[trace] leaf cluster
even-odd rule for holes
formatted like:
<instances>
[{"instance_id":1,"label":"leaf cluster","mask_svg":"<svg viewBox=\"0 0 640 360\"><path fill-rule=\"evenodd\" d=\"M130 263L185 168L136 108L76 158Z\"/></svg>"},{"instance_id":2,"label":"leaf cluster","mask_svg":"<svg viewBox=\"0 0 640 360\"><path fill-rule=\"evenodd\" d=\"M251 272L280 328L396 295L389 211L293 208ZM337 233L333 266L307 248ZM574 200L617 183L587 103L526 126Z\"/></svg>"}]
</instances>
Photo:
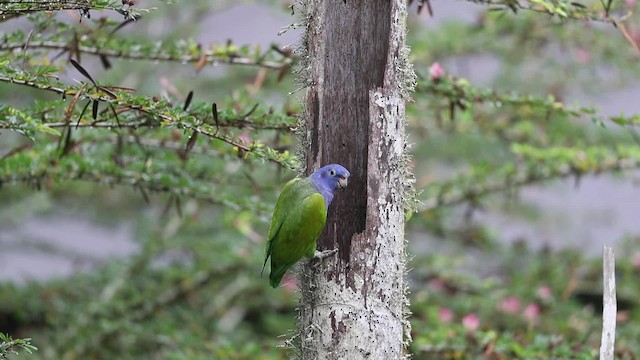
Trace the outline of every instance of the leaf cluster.
<instances>
[{"instance_id":1,"label":"leaf cluster","mask_svg":"<svg viewBox=\"0 0 640 360\"><path fill-rule=\"evenodd\" d=\"M31 19L38 30L37 34L18 31L5 35L6 41L0 51L0 81L12 88L32 88L41 90L42 96L32 104L21 107L6 104L0 105L0 127L26 136L28 141L19 141L15 147L7 149L2 157L0 183L7 184L22 182L41 188L43 183L58 183L73 180L88 181L111 185L118 184L135 186L146 196L147 191L168 192L177 197L193 197L238 208L247 206L231 200L233 192L226 188L224 172L217 170L235 159L268 161L289 169L297 168L297 159L277 143L282 134L286 136L296 124L296 117L251 100L247 94L211 102L193 101L193 90L183 100L161 95L138 95L135 89L99 83L91 70L81 64L81 54L98 55L106 69L112 58L138 59L151 62L161 60L197 61L196 69L213 62L271 67L275 67L282 72L290 62L287 54L279 55L285 61L275 66L269 54L251 53L256 61L243 57L251 49L230 44L204 51L195 42L155 43L124 39L113 34L131 21L119 22L103 19L96 20L81 33L72 25L35 16ZM77 70L83 79L75 84L62 80L64 71ZM53 51L62 51L52 63L47 56ZM213 157L220 165L206 161L206 157ZM100 51L87 51L87 46L92 46ZM59 39L67 39L68 43L61 44ZM191 153L200 157L193 160Z\"/></svg>"},{"instance_id":2,"label":"leaf cluster","mask_svg":"<svg viewBox=\"0 0 640 360\"><path fill-rule=\"evenodd\" d=\"M0 333L0 359L5 359L9 355L18 355L20 349L30 354L38 349L35 346L31 345L31 338L17 339L12 339L9 335L4 333Z\"/></svg>"}]
</instances>

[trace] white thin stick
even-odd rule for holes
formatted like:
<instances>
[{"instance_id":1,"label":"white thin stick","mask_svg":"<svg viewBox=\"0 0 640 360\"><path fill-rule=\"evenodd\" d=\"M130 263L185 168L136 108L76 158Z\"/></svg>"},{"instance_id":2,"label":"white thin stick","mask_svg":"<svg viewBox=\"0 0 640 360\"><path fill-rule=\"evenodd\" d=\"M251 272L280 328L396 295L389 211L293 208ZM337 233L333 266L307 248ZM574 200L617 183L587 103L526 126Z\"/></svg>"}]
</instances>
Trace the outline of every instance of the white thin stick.
<instances>
[{"instance_id":1,"label":"white thin stick","mask_svg":"<svg viewBox=\"0 0 640 360\"><path fill-rule=\"evenodd\" d=\"M612 247L604 245L603 250L603 326L600 353L600 360L614 360L614 350L616 323L617 308L616 299L615 268L615 260Z\"/></svg>"}]
</instances>

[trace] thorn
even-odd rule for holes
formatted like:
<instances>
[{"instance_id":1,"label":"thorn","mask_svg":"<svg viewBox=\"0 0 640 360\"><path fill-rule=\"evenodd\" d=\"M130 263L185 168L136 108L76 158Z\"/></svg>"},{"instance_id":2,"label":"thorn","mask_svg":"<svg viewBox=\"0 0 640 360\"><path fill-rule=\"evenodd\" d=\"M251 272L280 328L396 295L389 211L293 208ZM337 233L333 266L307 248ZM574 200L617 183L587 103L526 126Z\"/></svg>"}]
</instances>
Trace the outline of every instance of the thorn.
<instances>
[{"instance_id":1,"label":"thorn","mask_svg":"<svg viewBox=\"0 0 640 360\"><path fill-rule=\"evenodd\" d=\"M97 85L93 78L91 76L84 67L81 66L77 61L73 59L69 59L69 60L74 67L84 76L89 80L91 81L91 82L94 86Z\"/></svg>"},{"instance_id":2,"label":"thorn","mask_svg":"<svg viewBox=\"0 0 640 360\"><path fill-rule=\"evenodd\" d=\"M187 96L183 107L183 111L187 111L188 108L192 100L194 94L193 90L189 92Z\"/></svg>"},{"instance_id":3,"label":"thorn","mask_svg":"<svg viewBox=\"0 0 640 360\"><path fill-rule=\"evenodd\" d=\"M92 104L92 116L93 120L96 120L98 116L99 105L99 101L95 100L94 100ZM78 123L80 121L79 119ZM76 126L77 128L77 125Z\"/></svg>"}]
</instances>

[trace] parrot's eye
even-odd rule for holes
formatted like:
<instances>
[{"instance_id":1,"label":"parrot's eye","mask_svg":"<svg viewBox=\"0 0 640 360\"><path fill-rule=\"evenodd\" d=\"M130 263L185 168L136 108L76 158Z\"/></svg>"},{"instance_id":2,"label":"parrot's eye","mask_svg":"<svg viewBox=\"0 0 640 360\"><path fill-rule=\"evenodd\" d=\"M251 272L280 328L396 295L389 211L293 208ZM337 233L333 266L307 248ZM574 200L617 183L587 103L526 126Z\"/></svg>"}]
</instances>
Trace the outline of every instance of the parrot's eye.
<instances>
[{"instance_id":1,"label":"parrot's eye","mask_svg":"<svg viewBox=\"0 0 640 360\"><path fill-rule=\"evenodd\" d=\"M335 170L331 169L330 169L329 173L332 177L336 175L336 174Z\"/></svg>"}]
</instances>

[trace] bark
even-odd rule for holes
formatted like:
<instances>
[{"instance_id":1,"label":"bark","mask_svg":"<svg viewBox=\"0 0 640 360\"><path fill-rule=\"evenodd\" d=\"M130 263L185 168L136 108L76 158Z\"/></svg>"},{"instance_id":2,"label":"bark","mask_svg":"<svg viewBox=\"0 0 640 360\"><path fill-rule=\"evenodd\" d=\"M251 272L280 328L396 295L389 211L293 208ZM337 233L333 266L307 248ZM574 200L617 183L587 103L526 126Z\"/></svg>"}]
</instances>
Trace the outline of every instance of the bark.
<instances>
[{"instance_id":1,"label":"bark","mask_svg":"<svg viewBox=\"0 0 640 360\"><path fill-rule=\"evenodd\" d=\"M416 79L408 62L405 42L406 0L332 0L307 0L302 3L306 22L306 31L303 41L304 58L302 75L308 84L303 140L306 156L307 174L327 163L340 163L351 171L348 188L336 195L330 208L326 226L318 242L321 250L339 248L338 255L319 262L311 261L303 266L299 281L302 293L300 309L299 350L302 359L397 359L405 357L405 350L410 338L406 310L404 211L410 177L405 167L405 100Z\"/></svg>"}]
</instances>

